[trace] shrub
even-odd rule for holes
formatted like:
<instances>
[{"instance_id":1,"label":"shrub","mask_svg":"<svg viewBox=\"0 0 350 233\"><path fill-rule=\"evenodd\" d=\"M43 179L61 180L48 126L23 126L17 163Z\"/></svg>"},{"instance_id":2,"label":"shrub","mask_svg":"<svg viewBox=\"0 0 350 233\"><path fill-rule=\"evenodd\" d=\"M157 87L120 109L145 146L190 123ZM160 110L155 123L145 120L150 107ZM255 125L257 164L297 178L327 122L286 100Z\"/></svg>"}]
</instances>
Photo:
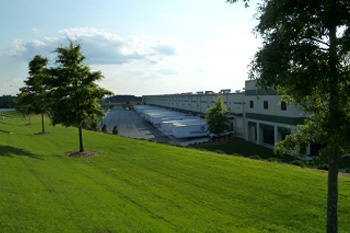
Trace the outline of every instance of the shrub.
<instances>
[{"instance_id":1,"label":"shrub","mask_svg":"<svg viewBox=\"0 0 350 233\"><path fill-rule=\"evenodd\" d=\"M319 164L318 166L317 164L317 169L324 170L328 171L328 164Z\"/></svg>"},{"instance_id":2,"label":"shrub","mask_svg":"<svg viewBox=\"0 0 350 233\"><path fill-rule=\"evenodd\" d=\"M345 173L350 173L350 168L345 168Z\"/></svg>"},{"instance_id":3,"label":"shrub","mask_svg":"<svg viewBox=\"0 0 350 233\"><path fill-rule=\"evenodd\" d=\"M102 129L103 134L104 133L108 133L108 129L106 124L103 124Z\"/></svg>"},{"instance_id":4,"label":"shrub","mask_svg":"<svg viewBox=\"0 0 350 233\"><path fill-rule=\"evenodd\" d=\"M290 163L293 165L300 166L301 167L305 167L305 162L301 160L294 160Z\"/></svg>"},{"instance_id":5,"label":"shrub","mask_svg":"<svg viewBox=\"0 0 350 233\"><path fill-rule=\"evenodd\" d=\"M272 157L267 160L268 161L270 162L281 163L281 159L273 157Z\"/></svg>"},{"instance_id":6,"label":"shrub","mask_svg":"<svg viewBox=\"0 0 350 233\"><path fill-rule=\"evenodd\" d=\"M216 150L213 152L220 154L225 154L225 152L221 150Z\"/></svg>"},{"instance_id":7,"label":"shrub","mask_svg":"<svg viewBox=\"0 0 350 233\"><path fill-rule=\"evenodd\" d=\"M112 134L118 135L119 134L119 130L117 125L116 125L113 127Z\"/></svg>"},{"instance_id":8,"label":"shrub","mask_svg":"<svg viewBox=\"0 0 350 233\"><path fill-rule=\"evenodd\" d=\"M90 126L90 130L97 131L98 131L98 125L97 121L92 121L94 122L91 122Z\"/></svg>"},{"instance_id":9,"label":"shrub","mask_svg":"<svg viewBox=\"0 0 350 233\"><path fill-rule=\"evenodd\" d=\"M257 154L249 156L250 159L261 160L262 158L258 155Z\"/></svg>"}]
</instances>

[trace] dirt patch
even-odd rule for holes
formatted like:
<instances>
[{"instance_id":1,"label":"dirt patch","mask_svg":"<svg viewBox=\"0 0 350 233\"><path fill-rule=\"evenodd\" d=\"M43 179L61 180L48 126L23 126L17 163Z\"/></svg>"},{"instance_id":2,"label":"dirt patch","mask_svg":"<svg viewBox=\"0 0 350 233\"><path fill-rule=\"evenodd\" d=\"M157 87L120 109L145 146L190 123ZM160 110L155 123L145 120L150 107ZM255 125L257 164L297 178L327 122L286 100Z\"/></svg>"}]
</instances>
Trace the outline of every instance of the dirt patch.
<instances>
[{"instance_id":1,"label":"dirt patch","mask_svg":"<svg viewBox=\"0 0 350 233\"><path fill-rule=\"evenodd\" d=\"M68 156L71 157L86 157L93 156L98 154L98 152L90 151L86 151L82 152L72 152L68 153Z\"/></svg>"}]
</instances>

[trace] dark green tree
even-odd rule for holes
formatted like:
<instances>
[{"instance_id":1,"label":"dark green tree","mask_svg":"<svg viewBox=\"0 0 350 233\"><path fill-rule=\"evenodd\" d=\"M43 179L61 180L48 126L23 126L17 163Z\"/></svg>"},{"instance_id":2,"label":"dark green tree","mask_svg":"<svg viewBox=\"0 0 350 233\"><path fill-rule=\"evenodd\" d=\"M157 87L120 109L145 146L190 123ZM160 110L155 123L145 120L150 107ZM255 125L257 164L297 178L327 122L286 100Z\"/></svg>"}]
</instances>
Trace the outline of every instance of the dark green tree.
<instances>
[{"instance_id":1,"label":"dark green tree","mask_svg":"<svg viewBox=\"0 0 350 233\"><path fill-rule=\"evenodd\" d=\"M50 77L47 67L48 59L37 55L29 63L29 75L28 79L24 81L25 85L24 87L20 89L19 99L17 102L19 105L17 109L22 110L23 113L28 114L28 113L41 114L42 124L42 133L45 133L45 114L49 112L50 102L48 96L48 90L47 81Z\"/></svg>"},{"instance_id":2,"label":"dark green tree","mask_svg":"<svg viewBox=\"0 0 350 233\"><path fill-rule=\"evenodd\" d=\"M51 91L53 102L51 110L52 120L53 125L60 124L68 127L73 126L78 128L79 138L79 152L84 152L83 134L82 129L85 121L89 119L93 120L104 114L99 103L97 101L107 95L113 94L111 92L98 86L97 81L101 80L104 77L100 71L91 71L89 67L84 64L85 58L81 51L81 44L76 45L71 41L68 47L59 47L54 51L58 54L56 60L57 67L51 70L53 77L51 81Z\"/></svg>"},{"instance_id":3,"label":"dark green tree","mask_svg":"<svg viewBox=\"0 0 350 233\"><path fill-rule=\"evenodd\" d=\"M230 112L226 106L222 97L223 96L219 96L217 100L213 106L209 107L205 116L205 118L208 124L208 128L210 132L220 137L223 132L230 130L229 118L228 117L229 112Z\"/></svg>"},{"instance_id":4,"label":"dark green tree","mask_svg":"<svg viewBox=\"0 0 350 233\"><path fill-rule=\"evenodd\" d=\"M15 109L23 114L23 116L25 119L27 115L29 120L28 125L32 124L31 123L30 113L31 115L34 111L30 102L30 98L26 98L28 97L28 93L26 91L22 90L18 95L17 93L17 98L15 103L16 105Z\"/></svg>"},{"instance_id":5,"label":"dark green tree","mask_svg":"<svg viewBox=\"0 0 350 233\"><path fill-rule=\"evenodd\" d=\"M251 66L252 78L256 79L259 86L264 87L271 87L290 97L292 101L305 109L311 116L296 134L289 136L279 147L292 150L297 143L315 142L326 146L319 152L328 158L328 189L327 212L327 232L338 232L338 172L339 160L342 155L350 152L350 142L346 139L350 134L350 31L350 0L262 0L258 8L257 18L259 22L255 30L263 39L263 45L256 54ZM228 2L236 2L236 0L228 0Z\"/></svg>"},{"instance_id":6,"label":"dark green tree","mask_svg":"<svg viewBox=\"0 0 350 233\"><path fill-rule=\"evenodd\" d=\"M117 125L114 125L112 132L112 134L118 135L119 133L119 129Z\"/></svg>"},{"instance_id":7,"label":"dark green tree","mask_svg":"<svg viewBox=\"0 0 350 233\"><path fill-rule=\"evenodd\" d=\"M108 128L106 124L103 124L101 131L104 133L108 133Z\"/></svg>"}]
</instances>

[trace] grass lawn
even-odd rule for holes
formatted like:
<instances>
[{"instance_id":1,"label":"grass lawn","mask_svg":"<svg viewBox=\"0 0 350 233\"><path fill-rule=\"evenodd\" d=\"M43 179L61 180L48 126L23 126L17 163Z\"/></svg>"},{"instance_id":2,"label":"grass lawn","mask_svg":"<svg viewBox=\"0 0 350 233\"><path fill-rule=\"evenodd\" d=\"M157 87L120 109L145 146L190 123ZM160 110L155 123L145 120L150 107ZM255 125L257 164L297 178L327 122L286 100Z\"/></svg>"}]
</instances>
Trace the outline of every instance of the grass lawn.
<instances>
[{"instance_id":1,"label":"grass lawn","mask_svg":"<svg viewBox=\"0 0 350 233\"><path fill-rule=\"evenodd\" d=\"M282 155L274 153L273 150L260 145L259 145L239 139L230 140L221 142L212 142L201 144L190 146L197 149L205 150L233 155L239 154L245 157L251 157L249 156L259 155L262 159L267 160L273 158L280 160L282 162L290 163L294 160L298 159L287 154ZM341 158L339 166L341 169L350 168L350 155L345 157Z\"/></svg>"},{"instance_id":2,"label":"grass lawn","mask_svg":"<svg viewBox=\"0 0 350 233\"><path fill-rule=\"evenodd\" d=\"M47 125L47 130L52 134L36 135L40 130L40 117L32 117L32 125L26 126L29 120L23 120L19 114L6 113L6 120L0 122L0 232L90 232L96 233L109 232L272 232L326 232L326 214L327 174L323 172L287 165L218 154L206 151L175 147L142 140L137 140L89 131L84 131L86 149L98 152L97 156L76 158L67 156L67 153L78 150L78 130L74 128L54 127ZM350 232L349 224L350 214L350 177L339 176L339 232Z\"/></svg>"}]
</instances>

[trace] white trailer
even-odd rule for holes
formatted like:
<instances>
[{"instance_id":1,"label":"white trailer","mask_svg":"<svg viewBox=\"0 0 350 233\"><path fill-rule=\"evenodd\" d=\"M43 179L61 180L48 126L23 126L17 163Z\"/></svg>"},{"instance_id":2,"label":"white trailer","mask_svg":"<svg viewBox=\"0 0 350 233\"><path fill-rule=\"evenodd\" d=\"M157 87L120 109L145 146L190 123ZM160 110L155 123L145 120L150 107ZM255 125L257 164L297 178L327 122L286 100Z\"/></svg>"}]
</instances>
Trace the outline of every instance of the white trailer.
<instances>
[{"instance_id":1,"label":"white trailer","mask_svg":"<svg viewBox=\"0 0 350 233\"><path fill-rule=\"evenodd\" d=\"M208 136L209 134L208 126L206 122L203 120L199 120L201 121L193 121L183 122L173 123L172 130L172 134L177 138L186 138L201 137Z\"/></svg>"},{"instance_id":2,"label":"white trailer","mask_svg":"<svg viewBox=\"0 0 350 233\"><path fill-rule=\"evenodd\" d=\"M200 118L191 116L188 116L181 119L167 120L163 119L163 120L161 124L161 130L164 134L168 135L172 134L172 130L173 124L177 123L188 122L192 121L199 122L197 121L201 119Z\"/></svg>"}]
</instances>

